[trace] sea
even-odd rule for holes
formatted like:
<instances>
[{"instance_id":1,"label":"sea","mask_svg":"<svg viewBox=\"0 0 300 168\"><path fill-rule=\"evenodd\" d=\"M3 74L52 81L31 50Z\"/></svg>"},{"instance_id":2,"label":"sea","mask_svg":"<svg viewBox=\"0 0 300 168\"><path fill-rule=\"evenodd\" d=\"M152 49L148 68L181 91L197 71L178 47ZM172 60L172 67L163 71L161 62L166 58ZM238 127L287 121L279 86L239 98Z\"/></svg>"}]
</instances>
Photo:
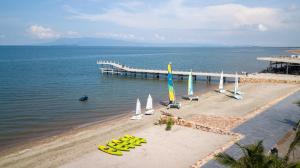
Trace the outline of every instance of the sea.
<instances>
[{"instance_id":1,"label":"sea","mask_svg":"<svg viewBox=\"0 0 300 168\"><path fill-rule=\"evenodd\" d=\"M150 69L167 69L167 64L171 62L174 70L213 72L236 73L246 72L251 73L259 72L267 67L268 63L255 60L260 56L265 56L287 54L286 50L291 48L256 47L128 47L48 46L0 46L0 151L38 139L43 138L88 125L90 123L100 122L112 117L124 114L133 113L137 97L141 100L142 108L145 108L147 96L151 93L155 105L168 98L167 81L163 78L159 79L126 77L111 75L101 74L97 60L111 60L132 67ZM207 84L205 78L199 78L194 85L194 91L200 94L213 90L217 85L217 80ZM178 99L187 92L187 80L174 80L175 93ZM81 102L77 99L86 94L89 98L87 102Z\"/></svg>"}]
</instances>

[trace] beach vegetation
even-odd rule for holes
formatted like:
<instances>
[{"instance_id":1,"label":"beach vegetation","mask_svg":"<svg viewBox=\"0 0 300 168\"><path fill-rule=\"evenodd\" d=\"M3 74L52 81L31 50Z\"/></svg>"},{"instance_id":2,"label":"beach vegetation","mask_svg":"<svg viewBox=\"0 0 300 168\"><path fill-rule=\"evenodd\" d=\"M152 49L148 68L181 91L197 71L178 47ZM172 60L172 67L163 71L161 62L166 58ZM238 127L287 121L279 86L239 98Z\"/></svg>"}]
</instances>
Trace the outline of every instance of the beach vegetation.
<instances>
[{"instance_id":1,"label":"beach vegetation","mask_svg":"<svg viewBox=\"0 0 300 168\"><path fill-rule=\"evenodd\" d=\"M171 130L171 129L174 124L174 120L173 122L172 118L168 118L166 125L165 131L166 130L167 131Z\"/></svg>"},{"instance_id":2,"label":"beach vegetation","mask_svg":"<svg viewBox=\"0 0 300 168\"><path fill-rule=\"evenodd\" d=\"M260 168L258 167L267 168L295 168L299 166L300 166L300 163L288 163L288 159L279 157L277 153L272 153L268 154L266 153L263 145L263 141L261 140L256 143L248 145L242 145L238 143L236 143L236 144L243 153L243 155L241 158L237 159L224 152L219 154L215 155L215 160L222 165L233 168Z\"/></svg>"}]
</instances>

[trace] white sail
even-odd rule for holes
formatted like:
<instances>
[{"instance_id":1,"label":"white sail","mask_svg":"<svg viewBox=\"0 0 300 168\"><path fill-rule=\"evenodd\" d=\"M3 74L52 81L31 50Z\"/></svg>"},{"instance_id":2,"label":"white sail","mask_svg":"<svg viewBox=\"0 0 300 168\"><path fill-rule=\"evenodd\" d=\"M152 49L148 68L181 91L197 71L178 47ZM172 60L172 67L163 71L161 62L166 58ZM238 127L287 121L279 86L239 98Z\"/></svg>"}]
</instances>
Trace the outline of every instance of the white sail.
<instances>
[{"instance_id":1,"label":"white sail","mask_svg":"<svg viewBox=\"0 0 300 168\"><path fill-rule=\"evenodd\" d=\"M139 99L137 99L136 108L136 115L140 115L141 113L141 104Z\"/></svg>"},{"instance_id":2,"label":"white sail","mask_svg":"<svg viewBox=\"0 0 300 168\"><path fill-rule=\"evenodd\" d=\"M192 74L192 69L189 74L188 81L188 94L189 96L193 96L193 87Z\"/></svg>"},{"instance_id":3,"label":"white sail","mask_svg":"<svg viewBox=\"0 0 300 168\"><path fill-rule=\"evenodd\" d=\"M237 72L235 76L235 81L234 94L238 94L238 77Z\"/></svg>"},{"instance_id":4,"label":"white sail","mask_svg":"<svg viewBox=\"0 0 300 168\"><path fill-rule=\"evenodd\" d=\"M147 99L146 110L150 110L153 109L153 101L151 95L149 94Z\"/></svg>"},{"instance_id":5,"label":"white sail","mask_svg":"<svg viewBox=\"0 0 300 168\"><path fill-rule=\"evenodd\" d=\"M219 90L224 90L223 85L223 70L221 73L219 85Z\"/></svg>"},{"instance_id":6,"label":"white sail","mask_svg":"<svg viewBox=\"0 0 300 168\"><path fill-rule=\"evenodd\" d=\"M243 99L243 96L242 98L241 93L238 89L238 76L236 72L235 78L235 82L234 93L234 97L233 95L234 98L239 100Z\"/></svg>"}]
</instances>

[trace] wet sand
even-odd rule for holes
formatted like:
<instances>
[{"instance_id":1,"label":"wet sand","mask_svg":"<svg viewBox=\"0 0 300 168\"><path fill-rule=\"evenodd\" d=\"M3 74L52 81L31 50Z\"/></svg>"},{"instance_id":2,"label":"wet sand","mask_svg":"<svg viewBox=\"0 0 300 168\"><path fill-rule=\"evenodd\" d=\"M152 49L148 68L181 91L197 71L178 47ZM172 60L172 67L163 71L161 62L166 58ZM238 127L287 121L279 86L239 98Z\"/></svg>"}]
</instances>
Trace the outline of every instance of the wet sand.
<instances>
[{"instance_id":1,"label":"wet sand","mask_svg":"<svg viewBox=\"0 0 300 168\"><path fill-rule=\"evenodd\" d=\"M214 92L210 92L200 96L200 102L193 102L183 101L183 107L179 110L166 110L164 106L157 110L154 116L144 116L142 120L138 121L131 121L127 116L102 123L93 125L83 128L70 131L62 135L49 138L34 144L27 145L26 147L18 148L8 153L2 154L0 158L0 167L99 167L118 167L118 164L114 165L110 162L122 163L131 167L141 167L141 164L145 164L154 162L159 163L166 162L166 167L188 167L198 160L204 158L217 148L228 143L233 137L182 127L176 126L173 131L167 132L158 126L152 124L159 119L161 110L170 112L185 119L190 120L195 119L201 115L242 118L246 120L250 118L296 91L299 90L299 85L285 84L242 84L241 89L245 94L244 99L239 101L232 98L229 91L225 95ZM97 149L97 144L103 144L113 138L119 137L127 133L138 136L139 135L148 139L148 143L139 149L132 151L124 156L118 158L105 154ZM139 157L141 161L134 166L132 163L133 157ZM161 147L160 143L166 140L167 144ZM189 145L189 141L194 142L195 148ZM167 153L166 147L170 148L171 154ZM180 162L176 164L176 159L180 159ZM172 158L173 162L165 161ZM188 143L181 143L180 139ZM176 150L177 145L181 147ZM211 142L210 139L217 139ZM231 89L231 85L226 89ZM165 156L170 154L170 158Z\"/></svg>"}]
</instances>

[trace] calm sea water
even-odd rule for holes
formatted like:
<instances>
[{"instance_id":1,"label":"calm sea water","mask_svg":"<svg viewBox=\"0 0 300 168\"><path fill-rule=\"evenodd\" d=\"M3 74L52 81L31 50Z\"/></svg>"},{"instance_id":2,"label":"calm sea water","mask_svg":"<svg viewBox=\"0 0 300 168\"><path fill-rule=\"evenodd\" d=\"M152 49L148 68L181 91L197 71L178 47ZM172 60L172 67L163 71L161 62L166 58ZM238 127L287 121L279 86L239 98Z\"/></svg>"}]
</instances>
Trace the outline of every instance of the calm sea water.
<instances>
[{"instance_id":1,"label":"calm sea water","mask_svg":"<svg viewBox=\"0 0 300 168\"><path fill-rule=\"evenodd\" d=\"M159 69L166 69L167 63L172 61L174 70L214 71L234 72L238 71L257 72L266 67L266 63L257 61L256 57L260 56L282 54L288 48L263 48L259 47L239 48L181 48L137 47L79 47L75 46L65 47L1 46L0 52L0 149L4 149L21 142L28 142L35 138L58 133L85 124L105 119L111 116L127 113L135 108L136 97L140 98L144 107L147 95L151 93L156 103L167 98L167 85L165 80L151 80L102 76L96 64L97 59L106 60L114 60L132 67L137 67ZM202 93L212 88L215 84L208 85L205 81L197 81L194 90ZM186 81L175 81L175 89L178 96L186 93ZM83 95L89 95L89 101L83 104L77 100Z\"/></svg>"}]
</instances>

